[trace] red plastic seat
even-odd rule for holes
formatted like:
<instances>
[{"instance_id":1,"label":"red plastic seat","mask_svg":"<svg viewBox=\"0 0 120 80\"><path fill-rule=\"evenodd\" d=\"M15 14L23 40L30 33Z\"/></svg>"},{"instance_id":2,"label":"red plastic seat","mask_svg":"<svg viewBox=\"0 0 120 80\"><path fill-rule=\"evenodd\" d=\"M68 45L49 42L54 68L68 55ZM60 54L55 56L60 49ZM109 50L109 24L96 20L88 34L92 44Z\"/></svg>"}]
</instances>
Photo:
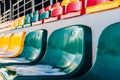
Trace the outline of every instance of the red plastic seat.
<instances>
[{"instance_id":1,"label":"red plastic seat","mask_svg":"<svg viewBox=\"0 0 120 80\"><path fill-rule=\"evenodd\" d=\"M51 13L51 17L57 17L57 21L58 20L60 19L60 15L64 14L63 13L63 8L60 4L60 2L59 2L55 4L54 3L53 8L54 8Z\"/></svg>"},{"instance_id":2,"label":"red plastic seat","mask_svg":"<svg viewBox=\"0 0 120 80\"><path fill-rule=\"evenodd\" d=\"M112 0L87 0L87 7L96 5L100 3L111 1Z\"/></svg>"},{"instance_id":3,"label":"red plastic seat","mask_svg":"<svg viewBox=\"0 0 120 80\"><path fill-rule=\"evenodd\" d=\"M68 18L77 16L81 15L85 13L84 2L83 0L77 0L73 2L72 2L65 6L64 7L64 15L62 15L62 18Z\"/></svg>"}]
</instances>

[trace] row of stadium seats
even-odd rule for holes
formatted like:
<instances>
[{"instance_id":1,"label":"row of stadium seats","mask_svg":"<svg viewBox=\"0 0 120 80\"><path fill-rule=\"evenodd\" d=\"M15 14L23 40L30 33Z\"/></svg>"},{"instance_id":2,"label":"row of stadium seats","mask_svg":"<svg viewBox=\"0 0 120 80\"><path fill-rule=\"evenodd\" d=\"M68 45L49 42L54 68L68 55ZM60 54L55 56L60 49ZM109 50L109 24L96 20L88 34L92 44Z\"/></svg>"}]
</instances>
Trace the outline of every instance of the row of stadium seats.
<instances>
[{"instance_id":1,"label":"row of stadium seats","mask_svg":"<svg viewBox=\"0 0 120 80\"><path fill-rule=\"evenodd\" d=\"M12 34L1 35L0 38L0 62L3 63L22 63L31 62L29 63L36 61L40 58L42 57L40 56L44 54L41 53L45 51L42 50L46 49L44 47L46 43L46 37L47 33L46 32L41 30L36 30L38 31L31 32L26 35L26 33L25 32L21 32ZM41 46L42 45L44 46Z\"/></svg>"},{"instance_id":2,"label":"row of stadium seats","mask_svg":"<svg viewBox=\"0 0 120 80\"><path fill-rule=\"evenodd\" d=\"M39 80L40 80L40 76L48 76L52 75L53 76L57 76L63 78L63 79L69 77L77 77L84 74L85 73L89 70L92 64L92 53L91 49L92 44L91 40L92 36L89 40L87 39L86 41L86 38L91 36L91 29L85 26L81 25L73 25L71 26L70 26L53 31L52 33L47 40L47 31L45 30L40 30L34 31L29 33L25 36L25 32L11 34L5 35L1 35L0 39L2 44L2 42L4 39L6 43L8 42L14 47L19 47L23 48L22 52L17 53L17 56L11 56L7 58L0 58L0 63L1 67L4 67L9 71L15 72L17 76L14 78L20 78L17 80L23 80L25 76L29 77L27 80L31 77L29 76L34 76L32 77L38 76L34 79ZM3 53L2 55L9 54L11 53ZM15 42L16 42L16 37L14 36L17 36L17 45ZM24 45L20 46L21 43L24 43ZM31 62L33 63L28 65L27 64ZM25 41L23 41L24 39L25 38ZM12 44L13 43L15 43L16 44ZM58 42L59 39L59 44ZM21 38L22 36L22 40Z\"/></svg>"},{"instance_id":3,"label":"row of stadium seats","mask_svg":"<svg viewBox=\"0 0 120 80\"><path fill-rule=\"evenodd\" d=\"M55 21L68 18L72 17L79 16L86 13L87 14L100 11L111 9L118 7L119 7L120 3L120 0L110 1L112 0L91 0L93 1L89 0L87 2L87 4L86 9L84 4L85 4L84 0L63 0L62 2L58 2L45 8L43 8L39 10L33 12L29 14L23 16L11 21L9 21L0 25L0 32L3 32L16 29L27 27L33 26L41 24L48 22Z\"/></svg>"}]
</instances>

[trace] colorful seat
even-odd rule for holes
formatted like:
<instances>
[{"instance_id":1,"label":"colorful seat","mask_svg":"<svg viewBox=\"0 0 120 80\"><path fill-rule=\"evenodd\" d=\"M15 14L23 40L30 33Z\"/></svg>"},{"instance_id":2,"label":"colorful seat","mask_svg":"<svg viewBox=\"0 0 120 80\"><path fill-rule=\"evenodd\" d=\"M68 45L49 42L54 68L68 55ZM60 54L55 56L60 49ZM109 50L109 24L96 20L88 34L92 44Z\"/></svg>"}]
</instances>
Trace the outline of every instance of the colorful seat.
<instances>
[{"instance_id":1,"label":"colorful seat","mask_svg":"<svg viewBox=\"0 0 120 80\"><path fill-rule=\"evenodd\" d=\"M103 31L100 36L98 43L97 55L95 63L89 72L80 79L81 80L94 80L92 79L97 80L120 80L120 75L119 77L120 71L120 67L119 69L120 63L119 64L120 60L120 40L119 42L120 36L120 22L116 23L110 25L106 28Z\"/></svg>"},{"instance_id":2,"label":"colorful seat","mask_svg":"<svg viewBox=\"0 0 120 80\"><path fill-rule=\"evenodd\" d=\"M12 64L13 66L13 62L15 64L19 63L23 64L21 63L25 64L23 63L33 64L37 63L42 58L44 54L46 49L47 35L47 31L45 30L39 30L35 31L28 33L26 37L24 42L24 46L22 52L18 57L14 58L0 58L0 65L4 66L2 65L8 65Z\"/></svg>"},{"instance_id":3,"label":"colorful seat","mask_svg":"<svg viewBox=\"0 0 120 80\"><path fill-rule=\"evenodd\" d=\"M20 17L17 29L19 29L23 27L25 19L25 16L21 16L23 17Z\"/></svg>"},{"instance_id":4,"label":"colorful seat","mask_svg":"<svg viewBox=\"0 0 120 80\"><path fill-rule=\"evenodd\" d=\"M25 80L29 79L34 80L34 79L39 80L42 78L47 79L51 78L58 79L58 78L62 80L63 79L70 77L78 77L81 75L85 74L90 68L92 64L92 42L91 37L92 39L91 33L91 29L85 26L81 25L75 25L71 26L68 26L68 27L57 30L54 31L50 36L48 40L48 42L46 52L42 59L39 63L41 64L37 65L29 66L22 65L18 65L6 67L9 69L11 68L17 73L17 77L16 75L15 80L20 80L25 79ZM88 38L89 36L89 40ZM33 70L30 70L31 69Z\"/></svg>"},{"instance_id":5,"label":"colorful seat","mask_svg":"<svg viewBox=\"0 0 120 80\"><path fill-rule=\"evenodd\" d=\"M35 26L37 21L39 20L39 11L35 11L34 13L33 11L32 23L33 26Z\"/></svg>"},{"instance_id":6,"label":"colorful seat","mask_svg":"<svg viewBox=\"0 0 120 80\"><path fill-rule=\"evenodd\" d=\"M84 5L84 1L82 0L70 0L72 1L65 3L67 4L63 3L62 3L64 10L64 15L61 16L61 18L68 18L78 16L84 14L85 10Z\"/></svg>"},{"instance_id":7,"label":"colorful seat","mask_svg":"<svg viewBox=\"0 0 120 80\"><path fill-rule=\"evenodd\" d=\"M8 49L8 48L12 34L7 34L2 36L1 37L0 51L0 55L1 54Z\"/></svg>"},{"instance_id":8,"label":"colorful seat","mask_svg":"<svg viewBox=\"0 0 120 80\"><path fill-rule=\"evenodd\" d=\"M25 17L24 26L22 27L30 27L31 25L31 19L30 14L27 14Z\"/></svg>"},{"instance_id":9,"label":"colorful seat","mask_svg":"<svg viewBox=\"0 0 120 80\"><path fill-rule=\"evenodd\" d=\"M39 19L39 20L43 20L43 24L45 22L50 22L46 20L46 19L50 18L51 14L51 9L50 11L51 7L52 6L49 6L45 8L45 11L40 14Z\"/></svg>"},{"instance_id":10,"label":"colorful seat","mask_svg":"<svg viewBox=\"0 0 120 80\"><path fill-rule=\"evenodd\" d=\"M19 24L18 25L19 21L20 18L18 18L14 20L14 24L12 29L14 30L17 29L17 28Z\"/></svg>"},{"instance_id":11,"label":"colorful seat","mask_svg":"<svg viewBox=\"0 0 120 80\"><path fill-rule=\"evenodd\" d=\"M87 4L86 13L89 14L87 13L92 13L102 11L111 9L119 7L120 3L120 1L118 0L112 0L114 1L110 0L91 0L93 1L89 0L88 0Z\"/></svg>"},{"instance_id":12,"label":"colorful seat","mask_svg":"<svg viewBox=\"0 0 120 80\"><path fill-rule=\"evenodd\" d=\"M55 3L54 5L52 5L50 18L46 19L45 18L45 23L47 19L47 22L55 21L56 20L60 20L61 18L62 13L63 15L63 8L60 4L60 2Z\"/></svg>"},{"instance_id":13,"label":"colorful seat","mask_svg":"<svg viewBox=\"0 0 120 80\"><path fill-rule=\"evenodd\" d=\"M38 21L39 15L39 11L34 11L36 12L33 12L32 22L34 22Z\"/></svg>"},{"instance_id":14,"label":"colorful seat","mask_svg":"<svg viewBox=\"0 0 120 80\"><path fill-rule=\"evenodd\" d=\"M19 56L23 48L25 35L27 33L23 32L21 32L13 34L10 40L9 45L6 51L2 54L0 54L0 58L10 58Z\"/></svg>"}]
</instances>

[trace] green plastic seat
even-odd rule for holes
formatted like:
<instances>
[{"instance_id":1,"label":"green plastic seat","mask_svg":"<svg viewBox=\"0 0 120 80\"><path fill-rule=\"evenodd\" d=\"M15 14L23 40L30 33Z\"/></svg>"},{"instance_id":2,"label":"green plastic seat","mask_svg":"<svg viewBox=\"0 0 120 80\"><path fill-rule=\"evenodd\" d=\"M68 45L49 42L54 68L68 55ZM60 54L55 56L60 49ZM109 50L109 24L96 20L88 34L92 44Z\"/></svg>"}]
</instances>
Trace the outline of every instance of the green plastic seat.
<instances>
[{"instance_id":1,"label":"green plastic seat","mask_svg":"<svg viewBox=\"0 0 120 80\"><path fill-rule=\"evenodd\" d=\"M38 21L39 15L39 11L34 11L36 12L33 12L32 22L34 22Z\"/></svg>"},{"instance_id":2,"label":"green plastic seat","mask_svg":"<svg viewBox=\"0 0 120 80\"><path fill-rule=\"evenodd\" d=\"M88 73L81 78L80 80L120 80L120 75L119 77L120 71L120 66L119 68L120 64L120 22L116 23L115 23L109 26L105 29L104 30L101 35L99 39L98 45L97 56L96 61L92 68L89 72L90 73Z\"/></svg>"},{"instance_id":3,"label":"green plastic seat","mask_svg":"<svg viewBox=\"0 0 120 80\"><path fill-rule=\"evenodd\" d=\"M13 65L13 62L15 64L19 63L23 64L21 63L25 64L26 63L30 64L34 64L38 62L40 60L41 60L44 54L46 49L47 35L47 31L45 30L39 30L35 31L28 33L25 39L24 43L24 47L22 52L19 57L13 58L0 58L0 62L1 60L0 65L4 66L2 65L11 65L9 64Z\"/></svg>"},{"instance_id":4,"label":"green plastic seat","mask_svg":"<svg viewBox=\"0 0 120 80\"><path fill-rule=\"evenodd\" d=\"M51 12L52 11L46 11L42 13L41 13L39 17L39 20L44 20L42 19L50 18Z\"/></svg>"},{"instance_id":5,"label":"green plastic seat","mask_svg":"<svg viewBox=\"0 0 120 80\"><path fill-rule=\"evenodd\" d=\"M38 65L30 66L24 66L16 65L18 66L13 66L13 68L16 67L15 69L16 71L18 74L18 76L15 77L14 80L25 80L29 79L34 80L34 79L39 80L43 78L46 79L52 78L53 79L58 79L62 80L66 78L75 77L77 77L84 74L91 68L92 62L92 42L91 37L92 39L91 33L91 29L88 27L81 25L72 25L74 26L69 26L61 29L55 30L50 36L48 40L48 42L46 52L42 59L39 63ZM33 69L33 70L30 74L29 69ZM17 71L17 70L20 70L18 72ZM21 70L19 69L23 69ZM19 72L20 71L20 75Z\"/></svg>"},{"instance_id":6,"label":"green plastic seat","mask_svg":"<svg viewBox=\"0 0 120 80\"><path fill-rule=\"evenodd\" d=\"M27 27L31 26L31 19L30 14L27 14L25 17L24 26L22 27Z\"/></svg>"}]
</instances>

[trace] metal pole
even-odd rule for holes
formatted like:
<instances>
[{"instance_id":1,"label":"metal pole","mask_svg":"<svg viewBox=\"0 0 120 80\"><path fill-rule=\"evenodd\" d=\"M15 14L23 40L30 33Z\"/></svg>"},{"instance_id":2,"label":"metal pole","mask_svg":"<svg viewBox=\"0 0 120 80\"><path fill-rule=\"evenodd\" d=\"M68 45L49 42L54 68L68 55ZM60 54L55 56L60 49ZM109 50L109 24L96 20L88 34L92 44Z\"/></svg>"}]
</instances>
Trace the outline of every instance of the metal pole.
<instances>
[{"instance_id":1,"label":"metal pole","mask_svg":"<svg viewBox=\"0 0 120 80\"><path fill-rule=\"evenodd\" d=\"M56 0L56 4L58 1L59 0Z\"/></svg>"},{"instance_id":2,"label":"metal pole","mask_svg":"<svg viewBox=\"0 0 120 80\"><path fill-rule=\"evenodd\" d=\"M5 0L3 1L4 7L4 13L6 10Z\"/></svg>"},{"instance_id":3,"label":"metal pole","mask_svg":"<svg viewBox=\"0 0 120 80\"><path fill-rule=\"evenodd\" d=\"M25 10L26 10L25 7L25 0L24 0L24 16L26 11Z\"/></svg>"},{"instance_id":4,"label":"metal pole","mask_svg":"<svg viewBox=\"0 0 120 80\"><path fill-rule=\"evenodd\" d=\"M0 17L2 13L1 12L2 8L1 7L1 3L0 6Z\"/></svg>"},{"instance_id":5,"label":"metal pole","mask_svg":"<svg viewBox=\"0 0 120 80\"><path fill-rule=\"evenodd\" d=\"M50 5L53 5L53 0L50 0Z\"/></svg>"},{"instance_id":6,"label":"metal pole","mask_svg":"<svg viewBox=\"0 0 120 80\"><path fill-rule=\"evenodd\" d=\"M10 0L10 20L12 20L12 15L13 17L12 12L12 1Z\"/></svg>"},{"instance_id":7,"label":"metal pole","mask_svg":"<svg viewBox=\"0 0 120 80\"><path fill-rule=\"evenodd\" d=\"M44 0L42 0L42 8L44 8L44 2L43 4Z\"/></svg>"},{"instance_id":8,"label":"metal pole","mask_svg":"<svg viewBox=\"0 0 120 80\"><path fill-rule=\"evenodd\" d=\"M32 0L32 12L36 11L35 10L35 4L34 0Z\"/></svg>"},{"instance_id":9,"label":"metal pole","mask_svg":"<svg viewBox=\"0 0 120 80\"><path fill-rule=\"evenodd\" d=\"M17 2L17 12L19 18L19 0L17 0L18 4Z\"/></svg>"}]
</instances>

